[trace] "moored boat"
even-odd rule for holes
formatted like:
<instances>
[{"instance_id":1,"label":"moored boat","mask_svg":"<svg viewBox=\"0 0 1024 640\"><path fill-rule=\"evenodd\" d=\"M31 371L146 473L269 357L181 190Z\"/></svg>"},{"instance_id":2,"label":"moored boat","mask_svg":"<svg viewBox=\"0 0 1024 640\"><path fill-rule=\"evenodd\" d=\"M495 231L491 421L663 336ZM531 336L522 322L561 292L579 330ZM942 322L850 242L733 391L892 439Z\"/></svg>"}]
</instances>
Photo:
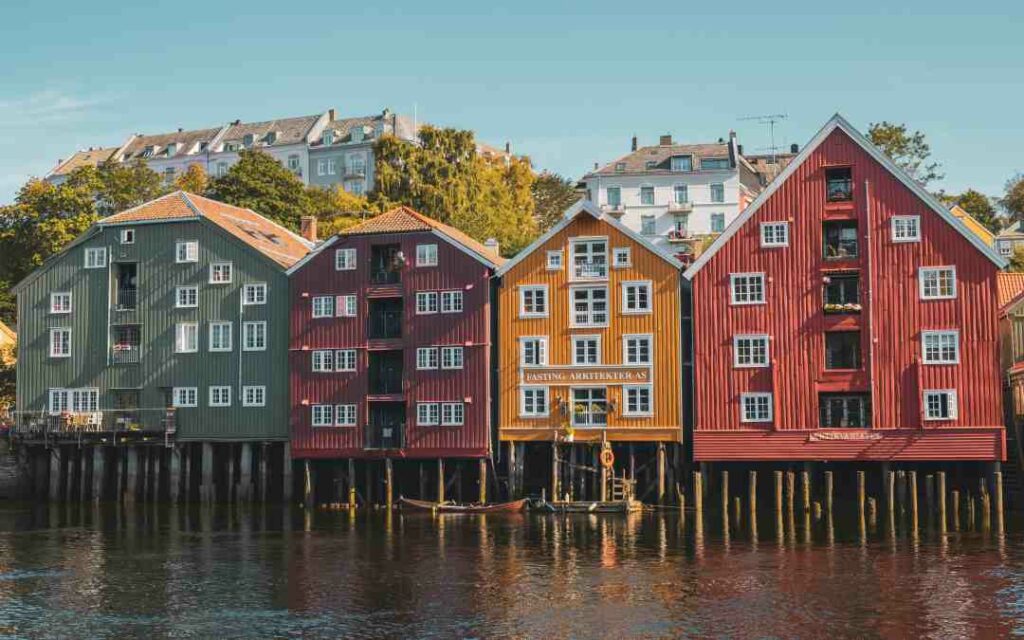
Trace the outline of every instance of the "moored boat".
<instances>
[{"instance_id":1,"label":"moored boat","mask_svg":"<svg viewBox=\"0 0 1024 640\"><path fill-rule=\"evenodd\" d=\"M400 501L404 507L408 507L412 509L444 513L514 513L522 511L526 504L526 499L518 500L504 503L486 504L460 504L449 502L441 503L417 500L401 497Z\"/></svg>"}]
</instances>

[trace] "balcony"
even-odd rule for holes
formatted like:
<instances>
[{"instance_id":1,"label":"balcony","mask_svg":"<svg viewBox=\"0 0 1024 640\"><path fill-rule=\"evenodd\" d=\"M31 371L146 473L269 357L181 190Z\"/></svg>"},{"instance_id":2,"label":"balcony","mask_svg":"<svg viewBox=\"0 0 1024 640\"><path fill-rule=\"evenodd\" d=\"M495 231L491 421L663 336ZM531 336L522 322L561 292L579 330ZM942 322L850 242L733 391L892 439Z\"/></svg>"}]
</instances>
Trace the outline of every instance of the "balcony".
<instances>
[{"instance_id":1,"label":"balcony","mask_svg":"<svg viewBox=\"0 0 1024 640\"><path fill-rule=\"evenodd\" d=\"M392 450L405 448L405 421L400 419L375 421L368 422L365 428L364 449L373 450Z\"/></svg>"},{"instance_id":2,"label":"balcony","mask_svg":"<svg viewBox=\"0 0 1024 640\"><path fill-rule=\"evenodd\" d=\"M139 433L175 435L177 425L177 415L175 409L116 409L103 411L51 413L47 411L37 412L23 412L18 414L15 430L19 435L30 437L79 437L91 434L122 434Z\"/></svg>"},{"instance_id":3,"label":"balcony","mask_svg":"<svg viewBox=\"0 0 1024 640\"><path fill-rule=\"evenodd\" d=\"M115 308L119 311L133 311L137 310L138 292L137 288L131 287L125 287L123 288L118 288L116 292L116 297Z\"/></svg>"},{"instance_id":4,"label":"balcony","mask_svg":"<svg viewBox=\"0 0 1024 640\"><path fill-rule=\"evenodd\" d=\"M370 299L369 304L369 313L367 331L369 338L373 340L393 340L402 338L403 304L402 298L382 298L380 299Z\"/></svg>"},{"instance_id":5,"label":"balcony","mask_svg":"<svg viewBox=\"0 0 1024 640\"><path fill-rule=\"evenodd\" d=\"M400 245L395 243L386 245L374 245L371 250L371 283L375 285L389 285L401 282L401 271L405 264Z\"/></svg>"},{"instance_id":6,"label":"balcony","mask_svg":"<svg viewBox=\"0 0 1024 640\"><path fill-rule=\"evenodd\" d=\"M139 325L117 325L112 328L113 336L111 347L111 364L138 364L141 359L141 333Z\"/></svg>"},{"instance_id":7,"label":"balcony","mask_svg":"<svg viewBox=\"0 0 1024 640\"><path fill-rule=\"evenodd\" d=\"M573 277L577 279L602 279L607 278L608 270L607 261L603 258L587 260L578 258L574 261L573 270Z\"/></svg>"},{"instance_id":8,"label":"balcony","mask_svg":"<svg viewBox=\"0 0 1024 640\"><path fill-rule=\"evenodd\" d=\"M368 393L372 396L386 396L399 395L403 393L403 375L404 371L403 352L399 350L392 351L378 351L369 353L369 384Z\"/></svg>"},{"instance_id":9,"label":"balcony","mask_svg":"<svg viewBox=\"0 0 1024 640\"><path fill-rule=\"evenodd\" d=\"M677 202L673 200L669 203L668 208L669 213L688 213L692 212L693 208L693 203L688 201L684 202Z\"/></svg>"},{"instance_id":10,"label":"balcony","mask_svg":"<svg viewBox=\"0 0 1024 640\"><path fill-rule=\"evenodd\" d=\"M625 212L625 206L621 203L609 203L607 204L601 205L602 212L611 215L616 218L620 218Z\"/></svg>"},{"instance_id":11,"label":"balcony","mask_svg":"<svg viewBox=\"0 0 1024 640\"><path fill-rule=\"evenodd\" d=\"M666 236L669 243L692 243L695 239L688 229L682 228L674 228L669 231Z\"/></svg>"}]
</instances>

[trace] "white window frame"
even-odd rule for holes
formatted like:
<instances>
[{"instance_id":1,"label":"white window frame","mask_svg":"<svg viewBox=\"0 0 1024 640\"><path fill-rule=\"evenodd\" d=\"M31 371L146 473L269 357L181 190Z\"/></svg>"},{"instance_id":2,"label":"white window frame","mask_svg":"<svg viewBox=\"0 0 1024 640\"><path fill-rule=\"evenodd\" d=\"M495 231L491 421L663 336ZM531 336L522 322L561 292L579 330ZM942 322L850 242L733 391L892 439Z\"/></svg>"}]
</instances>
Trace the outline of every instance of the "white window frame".
<instances>
[{"instance_id":1,"label":"white window frame","mask_svg":"<svg viewBox=\"0 0 1024 640\"><path fill-rule=\"evenodd\" d=\"M266 386L262 385L247 385L242 387L242 407L266 407Z\"/></svg>"},{"instance_id":2,"label":"white window frame","mask_svg":"<svg viewBox=\"0 0 1024 640\"><path fill-rule=\"evenodd\" d=\"M253 352L260 351L266 351L268 342L267 325L267 321L245 321L243 324L243 351ZM251 340L254 344L250 345ZM260 338L262 340L255 340Z\"/></svg>"},{"instance_id":3,"label":"white window frame","mask_svg":"<svg viewBox=\"0 0 1024 640\"><path fill-rule=\"evenodd\" d=\"M311 317L315 319L334 317L335 300L334 296L314 296L311 300Z\"/></svg>"},{"instance_id":4,"label":"white window frame","mask_svg":"<svg viewBox=\"0 0 1024 640\"><path fill-rule=\"evenodd\" d=\"M570 279L576 281L607 280L608 272L611 261L611 249L608 236L585 236L569 238L570 254L569 258ZM585 257L588 264L593 265L603 264L602 272L595 275L590 271L582 274L578 273L577 264L577 257ZM605 245L602 253L597 251L592 246L598 243ZM591 265L591 269L597 268ZM595 259L600 257L600 261Z\"/></svg>"},{"instance_id":5,"label":"white window frame","mask_svg":"<svg viewBox=\"0 0 1024 640\"><path fill-rule=\"evenodd\" d=\"M921 241L920 215L899 215L891 217L891 240L895 243L915 243ZM912 227L914 235L905 235L910 227Z\"/></svg>"},{"instance_id":6,"label":"white window frame","mask_svg":"<svg viewBox=\"0 0 1024 640\"><path fill-rule=\"evenodd\" d=\"M329 157L327 160L327 175L335 175L337 170L337 159L333 157Z\"/></svg>"},{"instance_id":7,"label":"white window frame","mask_svg":"<svg viewBox=\"0 0 1024 640\"><path fill-rule=\"evenodd\" d=\"M357 270L357 252L356 248L348 247L350 248L340 248L335 251L335 270L340 271Z\"/></svg>"},{"instance_id":8,"label":"white window frame","mask_svg":"<svg viewBox=\"0 0 1024 640\"><path fill-rule=\"evenodd\" d=\"M464 298L462 290L439 291L440 305L440 313L444 314L459 313L463 311Z\"/></svg>"},{"instance_id":9,"label":"white window frame","mask_svg":"<svg viewBox=\"0 0 1024 640\"><path fill-rule=\"evenodd\" d=\"M311 406L311 427L329 427L334 426L333 410L335 406L322 404L315 404Z\"/></svg>"},{"instance_id":10,"label":"white window frame","mask_svg":"<svg viewBox=\"0 0 1024 640\"><path fill-rule=\"evenodd\" d=\"M631 255L631 247L616 247L612 249L612 268L627 268L632 266Z\"/></svg>"},{"instance_id":11,"label":"white window frame","mask_svg":"<svg viewBox=\"0 0 1024 640\"><path fill-rule=\"evenodd\" d=\"M208 407L230 407L232 403L231 393L232 387L228 385L211 385L208 389ZM226 394L224 398L214 398L221 394Z\"/></svg>"},{"instance_id":12,"label":"white window frame","mask_svg":"<svg viewBox=\"0 0 1024 640\"><path fill-rule=\"evenodd\" d=\"M120 230L119 238L120 244L124 245L135 244L135 228L126 228Z\"/></svg>"},{"instance_id":13,"label":"white window frame","mask_svg":"<svg viewBox=\"0 0 1024 640\"><path fill-rule=\"evenodd\" d=\"M172 387L172 405L176 408L198 407L198 387Z\"/></svg>"},{"instance_id":14,"label":"white window frame","mask_svg":"<svg viewBox=\"0 0 1024 640\"><path fill-rule=\"evenodd\" d=\"M51 292L50 297L50 314L61 315L71 314L73 309L72 300L72 292Z\"/></svg>"},{"instance_id":15,"label":"white window frame","mask_svg":"<svg viewBox=\"0 0 1024 640\"><path fill-rule=\"evenodd\" d=\"M335 405L334 414L334 425L340 427L353 427L357 425L358 410L356 404L341 404Z\"/></svg>"},{"instance_id":16,"label":"white window frame","mask_svg":"<svg viewBox=\"0 0 1024 640\"><path fill-rule=\"evenodd\" d=\"M772 221L768 222L762 222L760 226L761 238L760 246L764 248L780 248L789 246L789 223L786 221ZM778 234L781 229L781 236Z\"/></svg>"},{"instance_id":17,"label":"white window frame","mask_svg":"<svg viewBox=\"0 0 1024 640\"><path fill-rule=\"evenodd\" d=\"M416 370L435 370L439 368L439 351L438 347L418 347L416 353Z\"/></svg>"},{"instance_id":18,"label":"white window frame","mask_svg":"<svg viewBox=\"0 0 1024 640\"><path fill-rule=\"evenodd\" d=\"M548 285L519 285L519 318L545 318L549 316L550 302ZM527 292L534 293L534 307L536 307L537 292L541 292L543 299L543 311L526 311L526 304Z\"/></svg>"},{"instance_id":19,"label":"white window frame","mask_svg":"<svg viewBox=\"0 0 1024 640\"><path fill-rule=\"evenodd\" d=\"M440 403L436 402L417 402L416 407L416 422L417 426L438 426L440 422Z\"/></svg>"},{"instance_id":20,"label":"white window frame","mask_svg":"<svg viewBox=\"0 0 1024 640\"><path fill-rule=\"evenodd\" d=\"M72 351L72 329L69 327L54 327L49 329L49 356L52 358L70 358ZM64 338L57 338L55 341L55 336L67 336Z\"/></svg>"},{"instance_id":21,"label":"white window frame","mask_svg":"<svg viewBox=\"0 0 1024 640\"><path fill-rule=\"evenodd\" d=\"M734 368L766 368L770 366L770 339L768 334L738 334L733 336L733 364ZM751 358L750 362L741 362L740 355L740 345L741 341L749 341ZM753 356L754 352L754 347L756 342L763 342L764 346L764 362L759 362L755 361Z\"/></svg>"},{"instance_id":22,"label":"white window frame","mask_svg":"<svg viewBox=\"0 0 1024 640\"><path fill-rule=\"evenodd\" d=\"M570 328L601 328L609 326L611 311L611 304L609 288L606 286L577 286L569 288L569 300ZM587 315L590 320L585 323L578 323L575 308L575 295L578 290L586 290L591 291L604 290L606 307L604 312L605 318L604 322L593 322L594 311L592 307L594 302L592 295L588 295L588 305L589 309Z\"/></svg>"},{"instance_id":23,"label":"white window frame","mask_svg":"<svg viewBox=\"0 0 1024 640\"><path fill-rule=\"evenodd\" d=\"M442 402L440 408L440 426L463 426L465 423L465 404L462 402Z\"/></svg>"},{"instance_id":24,"label":"white window frame","mask_svg":"<svg viewBox=\"0 0 1024 640\"><path fill-rule=\"evenodd\" d=\"M317 175L322 176L326 175L327 165L326 159L322 158L317 160Z\"/></svg>"},{"instance_id":25,"label":"white window frame","mask_svg":"<svg viewBox=\"0 0 1024 640\"><path fill-rule=\"evenodd\" d=\"M653 385L649 384L642 384L638 385L622 385L622 415L630 417L648 417L653 415L654 407L654 392ZM630 394L635 393L640 394L643 390L647 392L647 403L648 407L646 411L639 408L641 404L639 394L636 402L638 409L635 411L630 410Z\"/></svg>"},{"instance_id":26,"label":"white window frame","mask_svg":"<svg viewBox=\"0 0 1024 640\"><path fill-rule=\"evenodd\" d=\"M749 392L740 394L740 421L743 423L768 423L773 422L774 415L773 396L772 392ZM747 410L747 400L755 401L767 398L767 417L760 416L748 417Z\"/></svg>"},{"instance_id":27,"label":"white window frame","mask_svg":"<svg viewBox=\"0 0 1024 640\"><path fill-rule=\"evenodd\" d=\"M248 306L265 305L267 301L267 283L248 283L243 286L243 304Z\"/></svg>"},{"instance_id":28,"label":"white window frame","mask_svg":"<svg viewBox=\"0 0 1024 640\"><path fill-rule=\"evenodd\" d=\"M657 235L657 216L653 214L644 214L640 216L640 233L644 236L652 236Z\"/></svg>"},{"instance_id":29,"label":"white window frame","mask_svg":"<svg viewBox=\"0 0 1024 640\"><path fill-rule=\"evenodd\" d=\"M735 306L758 305L766 304L767 297L766 284L766 277L764 272L744 272L740 273L730 273L730 304ZM761 286L761 297L759 300L753 299L749 299L749 281L756 278L760 280ZM741 278L747 280L748 296L748 300L738 300L737 295L736 283Z\"/></svg>"},{"instance_id":30,"label":"white window frame","mask_svg":"<svg viewBox=\"0 0 1024 640\"><path fill-rule=\"evenodd\" d=\"M106 268L107 264L107 256L106 247L87 247L84 251L84 268L89 269L97 269Z\"/></svg>"},{"instance_id":31,"label":"white window frame","mask_svg":"<svg viewBox=\"0 0 1024 640\"><path fill-rule=\"evenodd\" d=\"M175 324L175 353L197 353L199 350L199 322L182 322ZM188 346L185 342L187 337L192 337L193 341L192 348L185 348Z\"/></svg>"},{"instance_id":32,"label":"white window frame","mask_svg":"<svg viewBox=\"0 0 1024 640\"><path fill-rule=\"evenodd\" d=\"M519 416L522 418L541 418L548 417L550 413L550 387L542 385L521 385L519 392ZM526 402L526 398L527 392L540 393L543 397L543 411L536 410L537 404L537 400L535 395L534 402L534 411L527 413Z\"/></svg>"},{"instance_id":33,"label":"white window frame","mask_svg":"<svg viewBox=\"0 0 1024 640\"><path fill-rule=\"evenodd\" d=\"M209 345L208 352L229 352L233 350L233 323L228 321L212 321L209 324L208 335ZM215 348L214 335L216 331L215 327L227 327L227 346L222 345Z\"/></svg>"},{"instance_id":34,"label":"white window frame","mask_svg":"<svg viewBox=\"0 0 1024 640\"><path fill-rule=\"evenodd\" d=\"M179 286L175 288L175 308L198 308L199 304L199 286ZM191 304L186 304L188 302L187 297L194 297L194 302ZM188 296L189 292L193 294L192 296ZM183 303L183 296L185 296L184 301L185 303Z\"/></svg>"},{"instance_id":35,"label":"white window frame","mask_svg":"<svg viewBox=\"0 0 1024 640\"><path fill-rule=\"evenodd\" d=\"M334 310L337 317L356 317L358 313L358 300L356 294L343 294L335 297Z\"/></svg>"},{"instance_id":36,"label":"white window frame","mask_svg":"<svg viewBox=\"0 0 1024 640\"><path fill-rule=\"evenodd\" d=\"M548 340L547 336L521 336L519 339L519 346L520 366L528 368L548 366L548 349L547 344ZM538 356L538 362L533 364L526 363L526 347L528 343L533 343L537 343L535 351Z\"/></svg>"},{"instance_id":37,"label":"white window frame","mask_svg":"<svg viewBox=\"0 0 1024 640\"><path fill-rule=\"evenodd\" d=\"M334 372L334 350L330 349L316 349L311 351L311 371L314 373L329 373Z\"/></svg>"},{"instance_id":38,"label":"white window frame","mask_svg":"<svg viewBox=\"0 0 1024 640\"><path fill-rule=\"evenodd\" d=\"M638 202L639 206L655 206L657 198L657 190L653 184L647 183L639 185L637 192ZM650 196L651 194L650 202L644 202L644 196L645 190L650 190Z\"/></svg>"},{"instance_id":39,"label":"white window frame","mask_svg":"<svg viewBox=\"0 0 1024 640\"><path fill-rule=\"evenodd\" d=\"M959 339L960 331L955 330L925 330L921 332L922 363L926 365L954 365L960 363L960 344ZM955 357L952 359L941 358L942 345L941 341L943 337L948 337L950 336L954 337L955 353ZM928 358L928 338L935 338L939 340L938 346L940 358L932 360Z\"/></svg>"},{"instance_id":40,"label":"white window frame","mask_svg":"<svg viewBox=\"0 0 1024 640\"><path fill-rule=\"evenodd\" d=\"M439 307L439 295L437 291L429 291L425 292L416 292L416 304L415 315L428 315L438 313Z\"/></svg>"},{"instance_id":41,"label":"white window frame","mask_svg":"<svg viewBox=\"0 0 1024 640\"><path fill-rule=\"evenodd\" d=\"M955 299L957 296L957 275L955 266L937 266L933 267L919 267L919 295L921 300L934 300ZM931 276L936 277L936 289L938 290L940 285L942 274L948 272L951 276L952 293L948 294L938 293L929 296L926 292L926 280Z\"/></svg>"},{"instance_id":42,"label":"white window frame","mask_svg":"<svg viewBox=\"0 0 1024 640\"><path fill-rule=\"evenodd\" d=\"M356 372L358 368L358 354L356 349L341 349L335 350L334 357L334 370L337 372Z\"/></svg>"},{"instance_id":43,"label":"white window frame","mask_svg":"<svg viewBox=\"0 0 1024 640\"><path fill-rule=\"evenodd\" d=\"M924 419L927 421L949 421L958 419L958 402L957 391L954 389L929 389L924 391L922 400L924 412ZM948 416L933 415L929 403L929 399L936 396L939 397L947 396L947 406Z\"/></svg>"},{"instance_id":44,"label":"white window frame","mask_svg":"<svg viewBox=\"0 0 1024 640\"><path fill-rule=\"evenodd\" d=\"M546 252L546 267L548 271L561 271L564 267L564 252L561 250L550 250Z\"/></svg>"},{"instance_id":45,"label":"white window frame","mask_svg":"<svg viewBox=\"0 0 1024 640\"><path fill-rule=\"evenodd\" d=\"M416 267L436 267L438 264L438 245L435 243L431 244L416 244Z\"/></svg>"},{"instance_id":46,"label":"white window frame","mask_svg":"<svg viewBox=\"0 0 1024 640\"><path fill-rule=\"evenodd\" d=\"M440 348L440 362L442 370L459 370L464 368L464 346L447 346ZM458 354L456 358L455 354Z\"/></svg>"},{"instance_id":47,"label":"white window frame","mask_svg":"<svg viewBox=\"0 0 1024 640\"><path fill-rule=\"evenodd\" d=\"M651 281L625 281L621 283L621 313L628 315L640 315L653 313L653 286ZM639 305L640 300L639 289L646 289L646 307L642 307L630 308L628 304L628 292L630 288L637 288L636 300Z\"/></svg>"},{"instance_id":48,"label":"white window frame","mask_svg":"<svg viewBox=\"0 0 1024 640\"><path fill-rule=\"evenodd\" d=\"M209 269L209 284L230 284L233 279L233 263L229 261L211 262ZM224 271L226 267L227 277L224 277Z\"/></svg>"},{"instance_id":49,"label":"white window frame","mask_svg":"<svg viewBox=\"0 0 1024 640\"><path fill-rule=\"evenodd\" d=\"M654 354L654 343L653 334L624 334L622 337L622 361L624 365L631 366L648 366L653 364ZM630 341L647 341L647 361L630 362L629 352ZM641 351L638 343L636 350L639 359Z\"/></svg>"},{"instance_id":50,"label":"white window frame","mask_svg":"<svg viewBox=\"0 0 1024 640\"><path fill-rule=\"evenodd\" d=\"M570 336L570 359L573 366L594 366L603 364L602 343L602 336L599 334L579 334ZM591 363L587 362L579 362L577 359L577 345L582 342L591 343L596 343L596 347L595 351L596 361Z\"/></svg>"},{"instance_id":51,"label":"white window frame","mask_svg":"<svg viewBox=\"0 0 1024 640\"><path fill-rule=\"evenodd\" d=\"M194 240L183 241L176 241L175 252L175 262L179 264L190 263L194 263L198 262L198 241Z\"/></svg>"}]
</instances>

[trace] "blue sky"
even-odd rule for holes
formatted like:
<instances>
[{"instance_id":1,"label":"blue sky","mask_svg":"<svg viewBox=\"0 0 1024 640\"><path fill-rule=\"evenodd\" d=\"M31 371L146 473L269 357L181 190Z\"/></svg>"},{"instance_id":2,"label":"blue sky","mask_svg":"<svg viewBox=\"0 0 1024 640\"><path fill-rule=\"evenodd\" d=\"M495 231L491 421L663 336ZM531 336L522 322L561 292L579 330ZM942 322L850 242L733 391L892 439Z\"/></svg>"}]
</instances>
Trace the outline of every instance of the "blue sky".
<instances>
[{"instance_id":1,"label":"blue sky","mask_svg":"<svg viewBox=\"0 0 1024 640\"><path fill-rule=\"evenodd\" d=\"M1001 194L1005 180L1024 169L1024 120L1019 116L1024 97L1024 4L1018 0L853 1L607 2L569 3L523 0L504 8L488 2L242 2L71 2L56 0L45 4L25 2L3 8L0 23L0 147L0 202L8 202L28 175L43 175L57 159L88 145L118 145L129 133L212 126L237 118L255 120L320 112L333 105L344 114L363 115L388 107L433 123L475 129L480 139L497 145L510 140L516 152L530 154L536 166L574 177L627 151L631 134L648 144L670 131L677 140L712 141L734 128L748 152L768 145L765 127L739 118L768 112L789 114L778 130L778 141L803 143L837 110L862 129L881 119L905 123L926 133L947 176L941 185L952 192L971 186L990 194Z\"/></svg>"}]
</instances>

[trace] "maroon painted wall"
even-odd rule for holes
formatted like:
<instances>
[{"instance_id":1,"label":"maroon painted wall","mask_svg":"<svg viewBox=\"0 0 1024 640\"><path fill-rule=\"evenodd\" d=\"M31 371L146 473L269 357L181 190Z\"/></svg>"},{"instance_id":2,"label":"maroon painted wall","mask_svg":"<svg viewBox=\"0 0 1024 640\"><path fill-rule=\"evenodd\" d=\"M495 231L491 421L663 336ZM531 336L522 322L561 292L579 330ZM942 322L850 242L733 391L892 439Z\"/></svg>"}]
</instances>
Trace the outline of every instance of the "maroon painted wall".
<instances>
[{"instance_id":1,"label":"maroon painted wall","mask_svg":"<svg viewBox=\"0 0 1024 640\"><path fill-rule=\"evenodd\" d=\"M394 234L343 236L291 275L290 365L292 454L294 458L319 457L379 457L383 452L364 449L364 431L368 416L368 321L370 297L377 288L371 284L370 265L373 245L400 244L406 262L400 286L403 303L403 336L398 346L404 350L403 393L406 405L405 448L397 454L406 457L480 457L488 455L490 426L490 268L430 231ZM465 401L465 420L462 426L416 427L416 405L417 401ZM416 371L416 348L423 346L457 346L464 346L464 369ZM463 313L415 315L415 292L463 289ZM318 349L357 349L357 372L312 373L312 351ZM312 427L312 404L357 404L357 427ZM358 317L311 318L313 296L358 294ZM416 245L426 243L438 245L438 267L415 267ZM357 248L357 270L335 271L335 249Z\"/></svg>"}]
</instances>

